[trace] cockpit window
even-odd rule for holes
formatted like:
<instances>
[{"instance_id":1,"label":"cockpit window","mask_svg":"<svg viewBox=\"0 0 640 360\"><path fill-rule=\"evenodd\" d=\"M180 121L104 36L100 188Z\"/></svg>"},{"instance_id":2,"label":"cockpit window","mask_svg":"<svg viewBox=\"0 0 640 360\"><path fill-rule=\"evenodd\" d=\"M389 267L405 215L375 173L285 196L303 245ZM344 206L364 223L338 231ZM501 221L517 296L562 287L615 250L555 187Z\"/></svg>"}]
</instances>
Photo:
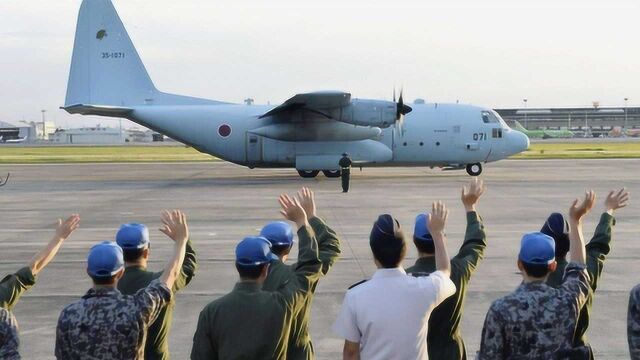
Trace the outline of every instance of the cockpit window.
<instances>
[{"instance_id":1,"label":"cockpit window","mask_svg":"<svg viewBox=\"0 0 640 360\"><path fill-rule=\"evenodd\" d=\"M487 111L482 111L482 118L483 122L487 124L494 123L499 123L499 121L498 119L493 112Z\"/></svg>"}]
</instances>

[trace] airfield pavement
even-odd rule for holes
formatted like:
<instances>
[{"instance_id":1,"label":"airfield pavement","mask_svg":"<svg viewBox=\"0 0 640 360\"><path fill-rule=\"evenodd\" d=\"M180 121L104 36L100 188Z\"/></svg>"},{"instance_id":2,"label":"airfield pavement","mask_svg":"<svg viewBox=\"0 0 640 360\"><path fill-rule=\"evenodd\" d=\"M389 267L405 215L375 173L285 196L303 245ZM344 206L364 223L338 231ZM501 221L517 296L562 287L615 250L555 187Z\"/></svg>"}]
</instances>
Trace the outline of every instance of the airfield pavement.
<instances>
[{"instance_id":1,"label":"airfield pavement","mask_svg":"<svg viewBox=\"0 0 640 360\"><path fill-rule=\"evenodd\" d=\"M341 194L339 179L300 179L292 169L252 170L221 162L205 163L150 164L2 165L0 174L11 172L10 182L0 192L0 275L15 271L51 238L53 220L75 212L81 213L81 227L64 245L55 261L41 273L38 283L16 306L15 313L20 325L23 357L27 359L53 359L56 320L62 307L78 298L91 286L85 271L85 257L91 245L101 240L112 239L119 224L132 221L147 223L152 230L152 269L160 270L171 249L171 242L158 232L160 210L167 208L179 208L186 211L199 261L198 273L190 286L178 294L170 342L173 359L187 359L198 314L205 304L229 291L236 280L233 258L234 245L246 235L255 234L266 221L279 218L276 196L282 192L293 192L304 185L316 191L319 213L342 237L342 257L317 289L312 312L311 333L319 360L340 358L343 341L332 334L331 327L348 286L371 275L375 271L368 244L369 228L379 213L389 212L399 218L408 236L412 234L415 213L429 209L432 200L443 199L452 210L448 227L448 250L453 256L462 241L464 229L464 212L459 200L460 187L470 179L464 172L445 172L423 168L397 168L353 170L352 192ZM598 192L597 205L585 223L585 236L590 239L599 217L607 190L626 186L632 191L632 205L618 212L612 248L594 303L589 337L599 359L627 359L626 322L628 292L640 279L640 167L635 159L610 160L509 160L486 165L483 177L490 188L478 206L488 232L488 246L484 259L471 281L462 323L468 354L473 355L478 350L484 317L491 301L515 289L520 280L515 266L520 237L525 232L538 230L550 211L566 211L572 199L592 187ZM409 241L411 247L404 265L411 265L417 255Z\"/></svg>"}]
</instances>

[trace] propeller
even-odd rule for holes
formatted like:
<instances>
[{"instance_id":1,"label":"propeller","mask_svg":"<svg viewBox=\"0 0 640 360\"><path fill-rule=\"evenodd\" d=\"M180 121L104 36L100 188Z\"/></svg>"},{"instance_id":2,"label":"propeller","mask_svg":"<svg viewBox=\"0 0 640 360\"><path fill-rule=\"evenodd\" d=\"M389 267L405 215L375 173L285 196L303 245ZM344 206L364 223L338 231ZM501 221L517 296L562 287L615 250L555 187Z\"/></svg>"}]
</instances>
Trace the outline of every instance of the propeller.
<instances>
[{"instance_id":1,"label":"propeller","mask_svg":"<svg viewBox=\"0 0 640 360\"><path fill-rule=\"evenodd\" d=\"M399 134L404 135L404 130L403 126L404 116L412 111L412 108L404 103L403 98L403 89L401 88L399 97L397 103L396 100L396 93L394 87L393 92L393 102L396 103L396 125Z\"/></svg>"}]
</instances>

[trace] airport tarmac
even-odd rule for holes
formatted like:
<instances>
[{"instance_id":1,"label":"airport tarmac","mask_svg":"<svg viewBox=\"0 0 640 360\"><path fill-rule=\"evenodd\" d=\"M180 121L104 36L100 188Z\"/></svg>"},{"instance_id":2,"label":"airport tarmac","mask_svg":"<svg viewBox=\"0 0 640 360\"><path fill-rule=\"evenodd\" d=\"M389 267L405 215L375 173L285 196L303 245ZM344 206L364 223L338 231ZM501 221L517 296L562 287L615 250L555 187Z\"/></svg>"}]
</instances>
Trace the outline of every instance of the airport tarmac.
<instances>
[{"instance_id":1,"label":"airport tarmac","mask_svg":"<svg viewBox=\"0 0 640 360\"><path fill-rule=\"evenodd\" d=\"M85 273L85 257L90 246L100 240L112 239L121 222L142 222L157 229L162 208L181 208L187 213L193 241L198 252L199 270L192 284L177 295L170 345L173 359L187 359L198 314L204 305L230 290L236 280L233 258L234 245L246 235L255 234L266 221L279 218L276 196L282 192L293 192L303 185L316 190L319 214L342 236L342 257L320 284L313 304L311 333L319 360L340 358L343 341L333 335L330 329L348 286L370 276L375 270L368 244L369 229L378 214L389 212L400 219L407 233L411 235L415 213L429 209L432 200L444 200L452 211L448 228L448 249L452 257L461 243L464 230L464 212L459 200L460 187L470 179L465 172L445 172L423 168L396 168L353 170L352 192L345 194L340 193L339 179L301 179L292 169L251 170L222 162L206 163L150 164L9 165L0 167L0 174L11 172L10 182L0 192L0 275L15 271L51 238L53 221L74 212L81 213L81 228L68 240L55 260L40 276L38 283L16 306L15 313L20 325L23 357L27 359L54 359L55 326L60 310L67 304L79 298L91 285ZM483 176L489 188L478 208L485 221L488 237L486 256L471 281L462 323L463 333L469 355L477 352L484 317L491 302L516 288L521 278L515 266L520 237L525 232L538 230L550 211L566 211L572 199L593 187L599 195L596 207L585 223L585 237L590 238L597 222L607 190L624 186L632 191L632 205L618 212L612 247L594 303L589 337L599 359L627 359L626 322L628 292L640 279L640 249L636 235L640 228L640 170L638 159L622 160L509 160L486 165ZM171 241L154 229L152 233L152 269L160 270L171 249ZM416 258L412 248L404 264L409 267Z\"/></svg>"}]
</instances>

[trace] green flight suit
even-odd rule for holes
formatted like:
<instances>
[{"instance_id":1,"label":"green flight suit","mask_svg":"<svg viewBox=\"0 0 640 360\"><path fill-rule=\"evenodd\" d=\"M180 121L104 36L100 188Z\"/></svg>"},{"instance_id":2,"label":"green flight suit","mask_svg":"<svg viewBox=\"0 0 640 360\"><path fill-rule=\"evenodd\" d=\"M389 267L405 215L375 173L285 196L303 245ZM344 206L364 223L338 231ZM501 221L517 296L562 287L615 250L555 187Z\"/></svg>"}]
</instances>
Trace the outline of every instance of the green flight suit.
<instances>
[{"instance_id":1,"label":"green flight suit","mask_svg":"<svg viewBox=\"0 0 640 360\"><path fill-rule=\"evenodd\" d=\"M173 311L175 304L175 296L172 296L170 302L166 304L159 314L155 321L150 326L147 335L145 350L145 359L150 360L161 359L165 360L170 358L168 344L170 327L171 327ZM145 288L154 280L162 277L162 271L158 272L152 272L141 266L127 266L123 276L118 283L118 290L125 295L133 295L139 290ZM193 248L190 239L186 246L185 256L180 273L173 286L172 291L174 294L189 284L193 277L197 268L197 262L195 250Z\"/></svg>"},{"instance_id":2,"label":"green flight suit","mask_svg":"<svg viewBox=\"0 0 640 360\"><path fill-rule=\"evenodd\" d=\"M437 306L432 312L429 320L427 340L429 359L435 359L454 360L467 359L466 350L459 327L463 311L464 301L468 283L479 262L483 257L484 250L486 246L486 236L482 220L476 212L468 212L465 239L457 255L451 259L451 279L456 286L456 293ZM411 273L415 276L426 275L435 271L435 256L418 258L414 266L406 269L406 273Z\"/></svg>"},{"instance_id":3,"label":"green flight suit","mask_svg":"<svg viewBox=\"0 0 640 360\"><path fill-rule=\"evenodd\" d=\"M296 314L304 303L312 287L321 275L322 265L319 258L318 245L313 230L306 226L298 230L299 246L299 255L294 271L295 276L284 286L274 292L264 291L257 282L247 281L238 282L230 293L210 303L201 311L193 341L191 360L240 359L260 360L287 359L287 348L291 326Z\"/></svg>"},{"instance_id":4,"label":"green flight suit","mask_svg":"<svg viewBox=\"0 0 640 360\"><path fill-rule=\"evenodd\" d=\"M315 359L313 347L309 333L309 324L313 295L317 286L317 281L311 284L309 295L304 301L299 311L294 318L290 334L287 355L287 360L308 360ZM318 242L319 256L322 266L322 275L326 275L340 254L340 241L336 233L320 218L314 216L309 222L316 236ZM282 261L276 260L270 265L269 274L263 286L263 290L268 291L277 291L284 286L296 276L294 271L296 264L292 265L286 265Z\"/></svg>"},{"instance_id":5,"label":"green flight suit","mask_svg":"<svg viewBox=\"0 0 640 360\"><path fill-rule=\"evenodd\" d=\"M571 358L578 359L594 359L593 354L587 341L585 334L589 325L590 312L594 294L597 288L598 282L601 275L606 257L610 250L610 244L612 237L612 230L615 225L615 218L607 213L603 213L597 226L593 237L586 246L586 264L590 279L590 284L592 292L587 301L580 311L573 342L574 347L586 347L581 355L575 355ZM548 277L547 284L553 287L558 288L562 284L566 266L568 264L566 259L559 259L557 262L557 270Z\"/></svg>"},{"instance_id":6,"label":"green flight suit","mask_svg":"<svg viewBox=\"0 0 640 360\"><path fill-rule=\"evenodd\" d=\"M0 307L11 311L13 307L17 302L21 295L35 284L36 278L29 267L23 267L14 274L9 275L0 281Z\"/></svg>"}]
</instances>

